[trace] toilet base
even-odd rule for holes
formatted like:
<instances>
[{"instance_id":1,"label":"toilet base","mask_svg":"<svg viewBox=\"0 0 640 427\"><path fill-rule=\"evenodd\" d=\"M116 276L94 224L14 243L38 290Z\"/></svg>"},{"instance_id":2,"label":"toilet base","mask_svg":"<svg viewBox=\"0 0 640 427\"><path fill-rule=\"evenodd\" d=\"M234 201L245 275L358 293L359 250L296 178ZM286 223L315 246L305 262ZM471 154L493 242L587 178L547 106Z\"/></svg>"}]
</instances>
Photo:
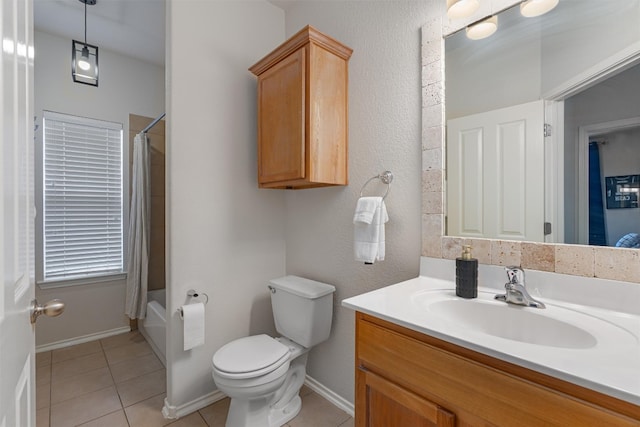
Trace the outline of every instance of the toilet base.
<instances>
[{"instance_id":1,"label":"toilet base","mask_svg":"<svg viewBox=\"0 0 640 427\"><path fill-rule=\"evenodd\" d=\"M232 398L225 427L280 427L297 416L301 409L302 404L300 396L296 395L282 408L269 407L264 399L259 399L248 401L233 399ZM268 424L264 423L266 419Z\"/></svg>"},{"instance_id":2,"label":"toilet base","mask_svg":"<svg viewBox=\"0 0 640 427\"><path fill-rule=\"evenodd\" d=\"M284 408L278 409L272 409L269 414L269 427L278 427L282 426L292 419L297 416L301 409L302 404L301 399L299 395L296 395Z\"/></svg>"}]
</instances>

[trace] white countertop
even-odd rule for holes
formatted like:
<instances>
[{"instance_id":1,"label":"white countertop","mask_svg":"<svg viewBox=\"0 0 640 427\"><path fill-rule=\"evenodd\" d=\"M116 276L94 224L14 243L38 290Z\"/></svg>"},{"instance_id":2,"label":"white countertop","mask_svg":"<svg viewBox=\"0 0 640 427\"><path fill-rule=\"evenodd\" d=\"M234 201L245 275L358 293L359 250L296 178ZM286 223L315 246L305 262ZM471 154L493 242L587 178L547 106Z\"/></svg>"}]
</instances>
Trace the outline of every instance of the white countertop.
<instances>
[{"instance_id":1,"label":"white countertop","mask_svg":"<svg viewBox=\"0 0 640 427\"><path fill-rule=\"evenodd\" d=\"M371 315L405 327L511 363L531 369L635 404L640 406L640 315L598 307L580 305L544 298L540 295L533 296L547 305L546 309L512 306L520 310L538 310L540 314L564 321L568 319L574 324L593 332L598 341L587 348L564 348L560 346L539 345L499 337L474 330L429 309L430 297L442 300L463 300L459 304L507 304L493 299L494 294L502 293L499 288L480 287L478 299L465 300L455 296L455 283L449 280L420 276L413 279L343 300L341 305Z\"/></svg>"}]
</instances>

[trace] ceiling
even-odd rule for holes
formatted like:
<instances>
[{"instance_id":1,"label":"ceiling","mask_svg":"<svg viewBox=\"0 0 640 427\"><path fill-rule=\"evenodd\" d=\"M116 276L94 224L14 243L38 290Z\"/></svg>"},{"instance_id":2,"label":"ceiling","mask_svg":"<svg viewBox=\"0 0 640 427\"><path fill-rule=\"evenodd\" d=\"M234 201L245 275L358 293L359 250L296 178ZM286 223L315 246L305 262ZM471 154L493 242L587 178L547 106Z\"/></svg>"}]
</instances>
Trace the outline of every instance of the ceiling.
<instances>
[{"instance_id":1,"label":"ceiling","mask_svg":"<svg viewBox=\"0 0 640 427\"><path fill-rule=\"evenodd\" d=\"M101 49L106 49L162 66L165 64L165 0L97 0L97 5L87 6L87 43L96 45ZM37 31L45 32L73 40L84 41L84 4L79 0L34 0L34 26Z\"/></svg>"}]
</instances>

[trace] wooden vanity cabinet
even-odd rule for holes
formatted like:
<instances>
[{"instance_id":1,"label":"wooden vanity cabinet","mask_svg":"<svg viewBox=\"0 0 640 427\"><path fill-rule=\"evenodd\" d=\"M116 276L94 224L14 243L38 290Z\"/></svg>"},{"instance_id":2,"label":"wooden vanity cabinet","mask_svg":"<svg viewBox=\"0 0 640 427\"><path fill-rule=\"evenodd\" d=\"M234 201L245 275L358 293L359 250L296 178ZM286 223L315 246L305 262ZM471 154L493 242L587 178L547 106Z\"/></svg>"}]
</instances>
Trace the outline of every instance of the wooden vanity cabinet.
<instances>
[{"instance_id":1,"label":"wooden vanity cabinet","mask_svg":"<svg viewBox=\"0 0 640 427\"><path fill-rule=\"evenodd\" d=\"M640 407L550 376L502 361L362 313L356 312L356 380L355 423L356 427L425 426L537 426L579 427L592 426L613 426L628 427L640 425Z\"/></svg>"},{"instance_id":2,"label":"wooden vanity cabinet","mask_svg":"<svg viewBox=\"0 0 640 427\"><path fill-rule=\"evenodd\" d=\"M352 50L308 25L253 66L249 70L258 77L258 180L260 188L305 188L348 184L348 63Z\"/></svg>"}]
</instances>

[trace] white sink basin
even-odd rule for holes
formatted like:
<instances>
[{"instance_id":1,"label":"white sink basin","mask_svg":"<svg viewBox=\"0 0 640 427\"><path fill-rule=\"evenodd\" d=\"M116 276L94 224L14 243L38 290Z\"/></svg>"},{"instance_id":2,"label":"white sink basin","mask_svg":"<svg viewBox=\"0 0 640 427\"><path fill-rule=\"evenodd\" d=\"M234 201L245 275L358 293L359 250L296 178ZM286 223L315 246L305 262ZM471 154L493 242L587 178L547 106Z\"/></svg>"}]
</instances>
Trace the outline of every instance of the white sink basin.
<instances>
[{"instance_id":1,"label":"white sink basin","mask_svg":"<svg viewBox=\"0 0 640 427\"><path fill-rule=\"evenodd\" d=\"M428 309L433 313L459 323L464 327L487 334L507 339L541 345L566 348L591 348L597 344L596 338L589 332L566 322L534 312L530 308L511 306L504 303L500 305L479 301L474 304L470 304L465 300L449 300L447 301L439 301L429 305Z\"/></svg>"},{"instance_id":2,"label":"white sink basin","mask_svg":"<svg viewBox=\"0 0 640 427\"><path fill-rule=\"evenodd\" d=\"M570 349L588 349L611 339L638 341L636 337L628 331L602 319L573 310L548 304L546 309L533 308L515 305L495 300L494 293L480 291L477 299L464 299L457 297L452 290L432 290L414 295L412 299L413 303L456 328L462 328L470 332L533 345Z\"/></svg>"}]
</instances>

